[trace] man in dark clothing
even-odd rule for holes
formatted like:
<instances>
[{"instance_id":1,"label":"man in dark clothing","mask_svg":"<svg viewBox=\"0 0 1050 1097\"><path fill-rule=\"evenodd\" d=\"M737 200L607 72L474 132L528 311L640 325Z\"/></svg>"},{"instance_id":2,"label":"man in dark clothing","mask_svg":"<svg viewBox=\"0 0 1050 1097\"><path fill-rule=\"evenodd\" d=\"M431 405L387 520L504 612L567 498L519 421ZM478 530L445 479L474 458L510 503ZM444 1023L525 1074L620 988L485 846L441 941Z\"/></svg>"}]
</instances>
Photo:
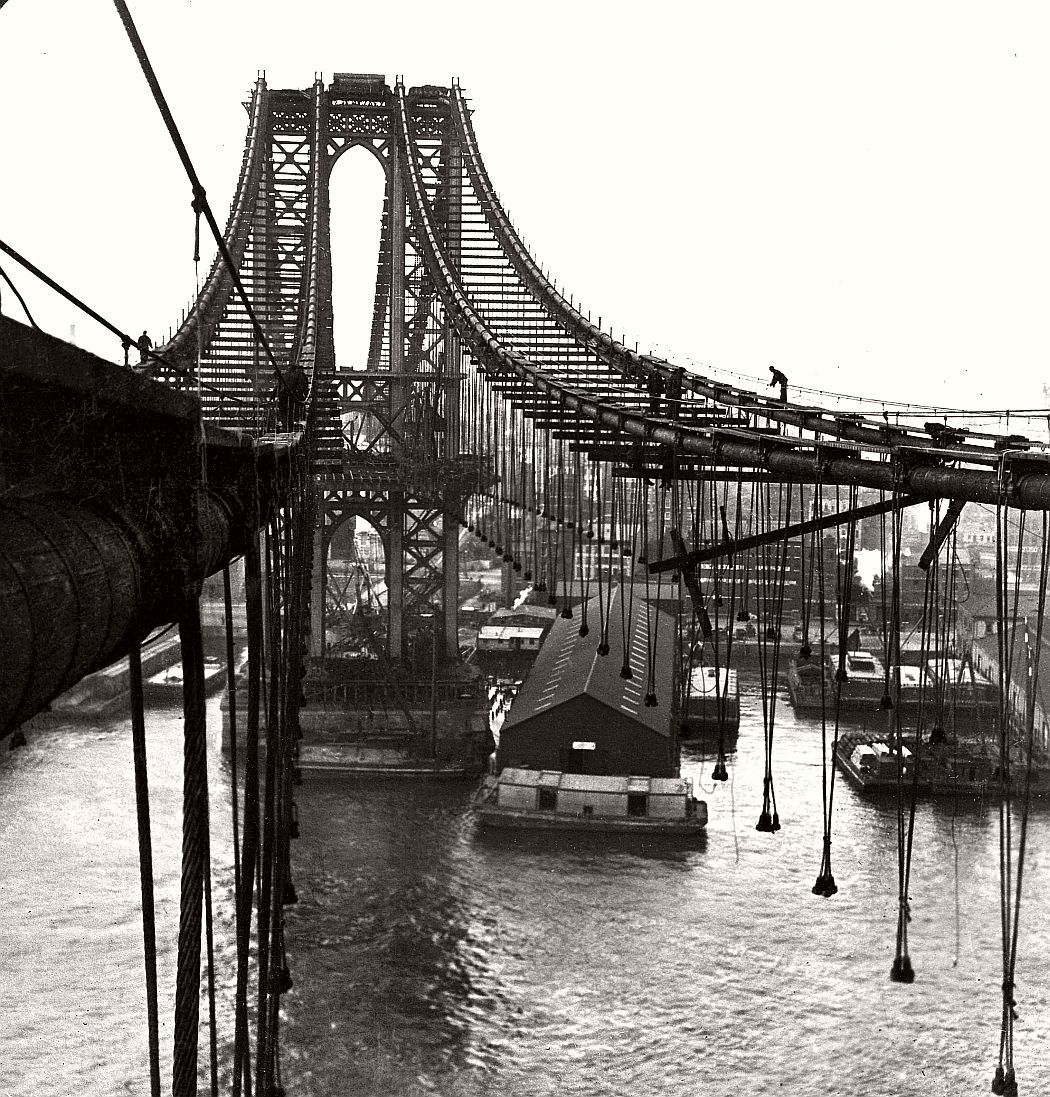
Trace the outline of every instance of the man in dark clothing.
<instances>
[{"instance_id":1,"label":"man in dark clothing","mask_svg":"<svg viewBox=\"0 0 1050 1097\"><path fill-rule=\"evenodd\" d=\"M787 401L787 390L788 378L780 371L770 364L769 369L772 374L772 378L769 384L770 387L780 385L780 401L786 403Z\"/></svg>"},{"instance_id":2,"label":"man in dark clothing","mask_svg":"<svg viewBox=\"0 0 1050 1097\"><path fill-rule=\"evenodd\" d=\"M153 344L146 330L144 330L136 343L138 349L140 354L139 365L147 363L149 357L149 353L153 348Z\"/></svg>"},{"instance_id":3,"label":"man in dark clothing","mask_svg":"<svg viewBox=\"0 0 1050 1097\"><path fill-rule=\"evenodd\" d=\"M684 380L685 371L684 367L678 367L668 376L666 384L667 416L678 419L681 409L681 404L684 388Z\"/></svg>"},{"instance_id":4,"label":"man in dark clothing","mask_svg":"<svg viewBox=\"0 0 1050 1097\"><path fill-rule=\"evenodd\" d=\"M279 430L290 431L295 430L299 421L303 416L303 406L309 391L309 380L300 365L296 363L279 378L273 395L277 405Z\"/></svg>"}]
</instances>

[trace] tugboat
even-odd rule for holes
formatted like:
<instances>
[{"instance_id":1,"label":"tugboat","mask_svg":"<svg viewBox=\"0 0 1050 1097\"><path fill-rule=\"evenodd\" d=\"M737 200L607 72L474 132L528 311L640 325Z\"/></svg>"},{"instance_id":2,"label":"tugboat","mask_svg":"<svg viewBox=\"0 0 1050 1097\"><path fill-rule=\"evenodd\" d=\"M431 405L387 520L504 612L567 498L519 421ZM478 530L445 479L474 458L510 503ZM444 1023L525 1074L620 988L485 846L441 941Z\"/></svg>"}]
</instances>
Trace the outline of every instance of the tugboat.
<instances>
[{"instance_id":1,"label":"tugboat","mask_svg":"<svg viewBox=\"0 0 1050 1097\"><path fill-rule=\"evenodd\" d=\"M789 662L787 678L791 703L797 711L820 710L822 703L832 710L838 696L841 711L863 711L878 708L885 692L886 673L883 664L870 652L859 650L844 653L845 681L837 682L838 654L828 652L822 663L811 656L807 659L799 656Z\"/></svg>"},{"instance_id":2,"label":"tugboat","mask_svg":"<svg viewBox=\"0 0 1050 1097\"><path fill-rule=\"evenodd\" d=\"M821 708L824 691L824 669L822 663L811 655L807 657L800 655L789 660L787 671L787 682L790 701L795 711L817 710Z\"/></svg>"}]
</instances>

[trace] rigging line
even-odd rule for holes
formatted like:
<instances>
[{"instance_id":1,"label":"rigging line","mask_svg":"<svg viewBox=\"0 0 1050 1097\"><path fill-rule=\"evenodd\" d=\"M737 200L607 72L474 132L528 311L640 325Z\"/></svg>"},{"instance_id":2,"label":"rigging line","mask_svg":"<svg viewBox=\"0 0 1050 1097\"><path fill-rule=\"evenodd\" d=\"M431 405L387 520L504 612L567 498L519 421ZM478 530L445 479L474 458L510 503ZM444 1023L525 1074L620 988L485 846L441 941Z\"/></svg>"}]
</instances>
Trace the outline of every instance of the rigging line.
<instances>
[{"instance_id":1,"label":"rigging line","mask_svg":"<svg viewBox=\"0 0 1050 1097\"><path fill-rule=\"evenodd\" d=\"M280 714L282 706L280 643L282 607L274 603L283 593L278 516L274 514L266 529L267 577L269 581L271 611L269 618L269 708L267 715L265 763L265 784L262 802L263 828L262 855L259 862L259 894L256 935L257 944L258 998L256 1014L256 1078L263 1095L270 1092L271 1036L270 992L274 977L271 971L272 928L275 882L275 806L277 795Z\"/></svg>"},{"instance_id":2,"label":"rigging line","mask_svg":"<svg viewBox=\"0 0 1050 1097\"><path fill-rule=\"evenodd\" d=\"M21 306L30 324L38 330L41 330L30 312L28 307L17 286L7 274L3 267L0 267L0 275L10 288Z\"/></svg>"},{"instance_id":3,"label":"rigging line","mask_svg":"<svg viewBox=\"0 0 1050 1097\"><path fill-rule=\"evenodd\" d=\"M658 704L655 691L656 635L650 591L650 576L647 568L644 575L645 624L646 628L646 671L645 704L651 708ZM656 505L655 499L650 503L648 486L643 484L641 517L642 521L642 546L641 559L648 560L650 537L650 514L652 507Z\"/></svg>"},{"instance_id":4,"label":"rigging line","mask_svg":"<svg viewBox=\"0 0 1050 1097\"><path fill-rule=\"evenodd\" d=\"M221 256L231 276L259 344L263 347L280 385L288 392L289 388L283 372L278 365L246 292L238 270L232 258L178 128L170 111L165 97L126 3L122 0L113 0L164 122L191 184L193 195L193 208L195 213L202 213L207 221Z\"/></svg>"},{"instance_id":5,"label":"rigging line","mask_svg":"<svg viewBox=\"0 0 1050 1097\"><path fill-rule=\"evenodd\" d=\"M242 884L240 847L238 793L237 710L232 595L232 587L229 565L223 568L224 615L229 734L232 829L234 864L234 885L235 895L239 895ZM235 906L235 921L239 924L239 908Z\"/></svg>"},{"instance_id":6,"label":"rigging line","mask_svg":"<svg viewBox=\"0 0 1050 1097\"><path fill-rule=\"evenodd\" d=\"M605 494L604 463L598 462L594 465L596 500L597 522L597 542L592 544L594 551L597 598L599 621L599 638L598 655L607 653L607 648L603 651L606 640L606 625L604 609L602 572L603 566L603 552L605 537ZM609 578L611 582L611 562Z\"/></svg>"},{"instance_id":7,"label":"rigging line","mask_svg":"<svg viewBox=\"0 0 1050 1097\"><path fill-rule=\"evenodd\" d=\"M1021 413L1010 409L994 409L983 411L953 408L939 405L931 405L846 393L803 385L792 385L792 389L799 392L828 396L858 402L868 400L889 408L912 408L918 411L942 414L977 415L997 416L1006 414L1008 410L1013 414L1046 414L1046 409L1024 409ZM764 379L758 376L703 362L698 362L685 353L679 356L691 365L703 371L717 373L747 381L755 385L764 384Z\"/></svg>"},{"instance_id":8,"label":"rigging line","mask_svg":"<svg viewBox=\"0 0 1050 1097\"><path fill-rule=\"evenodd\" d=\"M780 546L779 565L771 581L774 585L774 603L775 635L773 639L770 754L773 820L775 827L779 822L777 811L775 788L772 779L772 754L781 648L783 636L783 615L789 541L785 538ZM782 503L786 512L786 520L789 525L791 518L793 484L789 481L785 490L783 485L778 485L778 516ZM774 565L776 566L777 555L774 545Z\"/></svg>"},{"instance_id":9,"label":"rigging line","mask_svg":"<svg viewBox=\"0 0 1050 1097\"><path fill-rule=\"evenodd\" d=\"M607 656L610 650L609 639L609 631L612 621L612 604L615 562L619 555L617 516L616 499L617 501L616 479L610 475L604 479L609 499L609 535L606 562L607 566L606 587L604 601L604 621L598 653Z\"/></svg>"},{"instance_id":10,"label":"rigging line","mask_svg":"<svg viewBox=\"0 0 1050 1097\"><path fill-rule=\"evenodd\" d=\"M19 253L0 238L0 249L14 259L46 285L119 338L123 348L128 349L138 344L132 337L97 312L72 293L63 287L29 260ZM193 377L193 371L169 361L165 356L151 348L144 351L147 357L183 376ZM228 394L225 398L238 403L247 405L249 402ZM223 395L218 388L207 383L202 383L205 388ZM34 327L41 330L34 322Z\"/></svg>"},{"instance_id":11,"label":"rigging line","mask_svg":"<svg viewBox=\"0 0 1050 1097\"><path fill-rule=\"evenodd\" d=\"M926 671L929 658L929 643L931 630L936 628L930 619L937 606L937 579L939 575L938 561L934 560L934 566L928 569L925 577L920 639L920 690L916 719L909 808L905 845L905 856L903 874L903 884L905 897L909 895L920 770L922 762L922 733L924 728L926 679ZM935 531L940 521L939 500L930 500L930 529Z\"/></svg>"},{"instance_id":12,"label":"rigging line","mask_svg":"<svg viewBox=\"0 0 1050 1097\"><path fill-rule=\"evenodd\" d=\"M210 1082L212 1097L219 1097L218 1067L218 1045L215 979L214 923L211 879L212 873L209 813L207 807L203 814L203 876L207 977ZM205 753L205 761L202 777L205 804L208 804L207 758Z\"/></svg>"},{"instance_id":13,"label":"rigging line","mask_svg":"<svg viewBox=\"0 0 1050 1097\"><path fill-rule=\"evenodd\" d=\"M576 450L575 457L575 474L577 485L578 559L581 587L581 614L580 635L584 637L589 634L588 614L590 597L590 566L592 562L594 493L596 468L588 468L589 473L586 494L583 485L584 476L580 450ZM583 523L585 494L587 503L587 526L585 531Z\"/></svg>"},{"instance_id":14,"label":"rigging line","mask_svg":"<svg viewBox=\"0 0 1050 1097\"><path fill-rule=\"evenodd\" d=\"M53 279L0 238L0 250L7 254L45 284L115 335L128 347L135 345L135 341L132 337L105 318ZM151 349L146 351L147 356L171 368L176 368L161 355Z\"/></svg>"},{"instance_id":15,"label":"rigging line","mask_svg":"<svg viewBox=\"0 0 1050 1097\"><path fill-rule=\"evenodd\" d=\"M821 608L818 624L818 649L820 661L820 670L822 801L822 855L820 868L812 890L813 894L829 897L830 886L835 883L831 873L829 783L829 770L827 744L827 690L824 678L825 648L825 618L823 608L826 596L826 577L822 535L814 530L811 534L811 568L815 561L816 573L816 589ZM821 513L823 501L823 482L818 479L814 489L813 504L815 512ZM805 652L807 661L811 653L807 625L800 657ZM836 729L838 725L841 690L840 685L836 690ZM813 574L810 578L810 598L814 589ZM832 777L834 761L832 757Z\"/></svg>"},{"instance_id":16,"label":"rigging line","mask_svg":"<svg viewBox=\"0 0 1050 1097\"><path fill-rule=\"evenodd\" d=\"M184 731L183 797L183 831L174 1030L173 1093L194 1093L197 1080L198 1027L201 975L201 954L203 883L206 867L208 801L206 772L207 760L205 701L203 686L203 653L199 604L195 597L186 595L179 608L179 629L182 646Z\"/></svg>"},{"instance_id":17,"label":"rigging line","mask_svg":"<svg viewBox=\"0 0 1050 1097\"><path fill-rule=\"evenodd\" d=\"M1017 859L1016 890L1014 902L1012 937L1010 942L1008 971L1004 980L1004 997L1009 987L1011 1015L1013 1011L1020 909L1031 797L1032 771L1034 748L1034 729L1035 699L1038 694L1039 674L1042 661L1042 647L1047 588L1048 547L1047 538L1050 527L1048 516L1043 514L1041 560L1038 598L1035 651L1038 657L1033 657L1030 643L1027 616L1024 621L1025 641L1027 650L1029 679L1026 691L1026 766ZM1011 1045L1011 1067L1013 1049ZM1011 1043L1013 1037L1011 1025Z\"/></svg>"},{"instance_id":18,"label":"rigging line","mask_svg":"<svg viewBox=\"0 0 1050 1097\"><path fill-rule=\"evenodd\" d=\"M905 882L905 860L903 794L904 751L901 725L900 668L900 556L903 531L902 511L899 505L899 490L893 491L892 558L893 582L890 645L895 660L893 667L894 710L891 718L894 726L894 740L897 756L896 790L897 824L898 912L895 952L890 974L892 982L913 983L914 975L907 949L907 925L910 917Z\"/></svg>"},{"instance_id":19,"label":"rigging line","mask_svg":"<svg viewBox=\"0 0 1050 1097\"><path fill-rule=\"evenodd\" d=\"M140 643L134 642L129 651L129 679L139 852L147 1010L147 1022L150 1070L150 1097L160 1097L161 1087L159 1053L159 1020L154 888L149 796Z\"/></svg>"}]
</instances>

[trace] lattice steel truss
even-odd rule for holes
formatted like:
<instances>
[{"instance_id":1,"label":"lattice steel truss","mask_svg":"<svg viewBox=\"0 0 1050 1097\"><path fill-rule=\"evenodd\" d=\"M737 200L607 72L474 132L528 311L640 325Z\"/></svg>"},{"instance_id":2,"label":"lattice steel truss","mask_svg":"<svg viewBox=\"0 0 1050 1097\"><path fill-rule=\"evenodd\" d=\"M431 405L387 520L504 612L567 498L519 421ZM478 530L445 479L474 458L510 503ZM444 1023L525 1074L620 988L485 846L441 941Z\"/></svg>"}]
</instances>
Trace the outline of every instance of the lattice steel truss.
<instances>
[{"instance_id":1,"label":"lattice steel truss","mask_svg":"<svg viewBox=\"0 0 1050 1097\"><path fill-rule=\"evenodd\" d=\"M447 514L459 512L470 485L458 455L459 349L412 233L397 149L393 94L382 77L338 74L327 88L319 81L311 89L271 91L260 78L248 107L251 119L238 188L226 232L255 312L280 372L302 365L310 380L315 418L314 472L318 488L319 517L313 590L324 591L328 549L333 531L349 516L364 517L379 533L386 549L390 654L397 659L406 648L406 634L424 613L442 617L445 654L457 653L458 530ZM295 426L280 420L279 380L226 273L218 264L171 342L160 351L180 370L179 384L199 387L206 417L224 427L246 429L257 435ZM386 182L369 354L364 368L338 364L334 348L328 188L332 170L339 157L355 146L367 148L383 167ZM458 223L450 223L449 164L461 175L448 88L413 89L414 116L429 196L442 213L442 237L455 251ZM321 653L324 634L324 606L313 606L313 653Z\"/></svg>"}]
</instances>

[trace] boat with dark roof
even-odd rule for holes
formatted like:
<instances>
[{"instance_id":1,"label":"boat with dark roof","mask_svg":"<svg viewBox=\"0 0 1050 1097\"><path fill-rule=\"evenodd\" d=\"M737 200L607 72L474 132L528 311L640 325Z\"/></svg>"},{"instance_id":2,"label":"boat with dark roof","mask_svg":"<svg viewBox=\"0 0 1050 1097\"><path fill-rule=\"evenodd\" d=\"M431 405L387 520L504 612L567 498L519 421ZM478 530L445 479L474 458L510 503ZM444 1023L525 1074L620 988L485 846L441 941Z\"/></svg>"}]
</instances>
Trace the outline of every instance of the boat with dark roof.
<instances>
[{"instance_id":1,"label":"boat with dark roof","mask_svg":"<svg viewBox=\"0 0 1050 1097\"><path fill-rule=\"evenodd\" d=\"M674 624L670 619L656 625L657 609L635 596L629 615L621 616L618 590L613 593L606 616L609 628L600 652L598 629L581 637L579 619L558 617L499 728L499 742L489 777L485 778L472 803L476 817L485 826L589 830L694 836L706 827L706 805L693 796L692 783L679 775L673 671ZM592 607L592 619L598 619L597 605Z\"/></svg>"}]
</instances>

